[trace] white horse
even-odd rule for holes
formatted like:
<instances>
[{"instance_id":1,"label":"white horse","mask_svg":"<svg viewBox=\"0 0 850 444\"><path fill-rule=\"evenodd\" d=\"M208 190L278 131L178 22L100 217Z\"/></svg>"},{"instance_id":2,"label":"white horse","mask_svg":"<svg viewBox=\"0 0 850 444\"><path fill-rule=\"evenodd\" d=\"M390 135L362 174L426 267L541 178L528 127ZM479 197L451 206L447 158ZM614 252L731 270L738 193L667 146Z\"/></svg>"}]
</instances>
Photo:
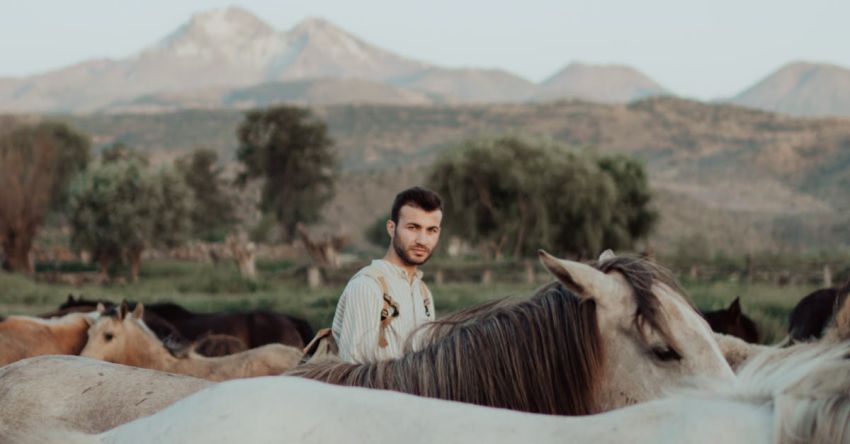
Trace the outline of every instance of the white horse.
<instances>
[{"instance_id":1,"label":"white horse","mask_svg":"<svg viewBox=\"0 0 850 444\"><path fill-rule=\"evenodd\" d=\"M850 361L843 359L850 349L846 343L840 346L810 348L780 361L756 360L743 369L735 383L717 379L698 388L684 389L668 397L606 413L581 417L564 417L525 413L413 396L396 392L336 386L293 377L266 377L220 383L176 403L162 411L98 435L45 432L36 437L42 442L135 444L140 443L280 443L297 444L338 442L353 443L451 443L484 442L491 444L524 443L682 443L728 444L743 443L847 443L850 439Z\"/></svg>"}]
</instances>

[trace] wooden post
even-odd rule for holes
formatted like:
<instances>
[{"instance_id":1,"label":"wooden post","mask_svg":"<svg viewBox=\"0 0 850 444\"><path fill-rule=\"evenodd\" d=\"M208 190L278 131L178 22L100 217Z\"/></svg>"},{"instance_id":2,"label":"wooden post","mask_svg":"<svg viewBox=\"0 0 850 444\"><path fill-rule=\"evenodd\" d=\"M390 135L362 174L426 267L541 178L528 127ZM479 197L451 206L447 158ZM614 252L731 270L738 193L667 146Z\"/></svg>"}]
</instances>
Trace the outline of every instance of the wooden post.
<instances>
[{"instance_id":1,"label":"wooden post","mask_svg":"<svg viewBox=\"0 0 850 444\"><path fill-rule=\"evenodd\" d=\"M435 284L440 285L444 284L445 279L444 272L442 269L438 269L435 273Z\"/></svg>"},{"instance_id":2,"label":"wooden post","mask_svg":"<svg viewBox=\"0 0 850 444\"><path fill-rule=\"evenodd\" d=\"M829 266L829 264L825 264L823 268L823 286L828 288L833 286L831 270Z\"/></svg>"},{"instance_id":3,"label":"wooden post","mask_svg":"<svg viewBox=\"0 0 850 444\"><path fill-rule=\"evenodd\" d=\"M481 277L481 284L484 285L490 285L492 284L493 276L492 270L488 268L483 271Z\"/></svg>"},{"instance_id":4,"label":"wooden post","mask_svg":"<svg viewBox=\"0 0 850 444\"><path fill-rule=\"evenodd\" d=\"M312 265L307 268L307 280L309 288L313 289L318 287L322 285L322 279L321 272L320 268L314 265Z\"/></svg>"},{"instance_id":5,"label":"wooden post","mask_svg":"<svg viewBox=\"0 0 850 444\"><path fill-rule=\"evenodd\" d=\"M535 284L535 272L533 264L530 260L526 259L524 262L525 272L525 279L528 284Z\"/></svg>"}]
</instances>

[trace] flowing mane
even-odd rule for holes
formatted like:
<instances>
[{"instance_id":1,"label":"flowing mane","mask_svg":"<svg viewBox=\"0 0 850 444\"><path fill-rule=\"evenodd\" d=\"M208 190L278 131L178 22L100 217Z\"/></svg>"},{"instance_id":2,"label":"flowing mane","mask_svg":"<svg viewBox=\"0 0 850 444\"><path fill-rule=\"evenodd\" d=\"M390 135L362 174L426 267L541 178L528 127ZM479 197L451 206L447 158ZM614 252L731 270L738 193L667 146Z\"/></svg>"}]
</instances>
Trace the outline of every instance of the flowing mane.
<instances>
[{"instance_id":1,"label":"flowing mane","mask_svg":"<svg viewBox=\"0 0 850 444\"><path fill-rule=\"evenodd\" d=\"M580 299L558 282L544 287L528 300L519 302L499 301L463 311L435 324L450 327L429 332L439 336L420 350L410 351L401 358L364 364L352 364L335 361L322 361L306 364L293 370L289 374L336 384L393 390L422 396L539 413L570 415L588 414L596 411L594 397L595 389L603 372L603 358L601 337L596 320L595 301Z\"/></svg>"},{"instance_id":2,"label":"flowing mane","mask_svg":"<svg viewBox=\"0 0 850 444\"><path fill-rule=\"evenodd\" d=\"M641 258L632 256L619 256L596 263L594 267L606 274L614 270L620 273L632 289L637 306L634 320L640 332L645 332L644 328L646 324L660 333L668 343L672 344L676 343L664 318L661 313L661 305L653 290L654 283L659 283L665 285L676 295L686 302L695 311L699 311L685 295L687 294L667 269L657 264Z\"/></svg>"}]
</instances>

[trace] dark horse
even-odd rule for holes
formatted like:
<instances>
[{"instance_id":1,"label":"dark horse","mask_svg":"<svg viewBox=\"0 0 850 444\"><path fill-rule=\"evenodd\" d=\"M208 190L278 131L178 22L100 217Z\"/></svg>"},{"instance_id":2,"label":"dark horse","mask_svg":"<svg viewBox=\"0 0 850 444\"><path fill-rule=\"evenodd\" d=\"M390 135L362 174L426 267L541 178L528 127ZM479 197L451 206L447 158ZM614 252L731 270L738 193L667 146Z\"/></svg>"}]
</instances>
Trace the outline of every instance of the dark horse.
<instances>
[{"instance_id":1,"label":"dark horse","mask_svg":"<svg viewBox=\"0 0 850 444\"><path fill-rule=\"evenodd\" d=\"M249 347L253 348L272 343L279 343L301 348L313 338L313 330L307 321L295 317L266 310L259 310L229 313L198 313L192 312L177 304L168 302L145 305L144 321L160 339L176 342L194 342L209 334L233 336ZM41 315L45 317L55 316L72 311L91 310L100 302L109 307L116 305L112 301L77 299L69 295L67 301L55 312ZM135 307L135 303L130 303L131 309Z\"/></svg>"},{"instance_id":2,"label":"dark horse","mask_svg":"<svg viewBox=\"0 0 850 444\"><path fill-rule=\"evenodd\" d=\"M797 341L807 341L821 338L826 328L832 320L837 309L850 292L850 280L841 288L827 288L819 289L802 298L790 313L789 320L789 333L792 340Z\"/></svg>"},{"instance_id":3,"label":"dark horse","mask_svg":"<svg viewBox=\"0 0 850 444\"><path fill-rule=\"evenodd\" d=\"M709 324L714 332L735 336L749 343L760 343L760 335L757 327L754 321L742 313L739 298L737 296L728 308L709 312L704 312L703 316Z\"/></svg>"}]
</instances>

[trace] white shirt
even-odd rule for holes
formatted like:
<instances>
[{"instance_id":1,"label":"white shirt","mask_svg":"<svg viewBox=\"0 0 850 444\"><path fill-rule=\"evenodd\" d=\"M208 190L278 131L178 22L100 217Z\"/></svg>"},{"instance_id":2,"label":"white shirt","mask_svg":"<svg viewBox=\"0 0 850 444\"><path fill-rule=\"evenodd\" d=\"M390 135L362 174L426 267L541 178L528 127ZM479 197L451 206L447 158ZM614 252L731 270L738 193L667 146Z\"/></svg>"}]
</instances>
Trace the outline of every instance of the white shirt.
<instances>
[{"instance_id":1,"label":"white shirt","mask_svg":"<svg viewBox=\"0 0 850 444\"><path fill-rule=\"evenodd\" d=\"M402 357L404 343L412 332L425 323L434 320L434 307L429 295L424 290L421 271L417 271L411 280L405 270L385 260L373 260L370 264L362 269L349 281L338 302L332 326L332 333L339 349L339 357L344 361L360 363ZM379 347L381 311L384 307L383 292L380 284L375 276L382 276L387 284L389 294L398 305L399 315L392 320L384 333L388 345L384 348Z\"/></svg>"}]
</instances>

